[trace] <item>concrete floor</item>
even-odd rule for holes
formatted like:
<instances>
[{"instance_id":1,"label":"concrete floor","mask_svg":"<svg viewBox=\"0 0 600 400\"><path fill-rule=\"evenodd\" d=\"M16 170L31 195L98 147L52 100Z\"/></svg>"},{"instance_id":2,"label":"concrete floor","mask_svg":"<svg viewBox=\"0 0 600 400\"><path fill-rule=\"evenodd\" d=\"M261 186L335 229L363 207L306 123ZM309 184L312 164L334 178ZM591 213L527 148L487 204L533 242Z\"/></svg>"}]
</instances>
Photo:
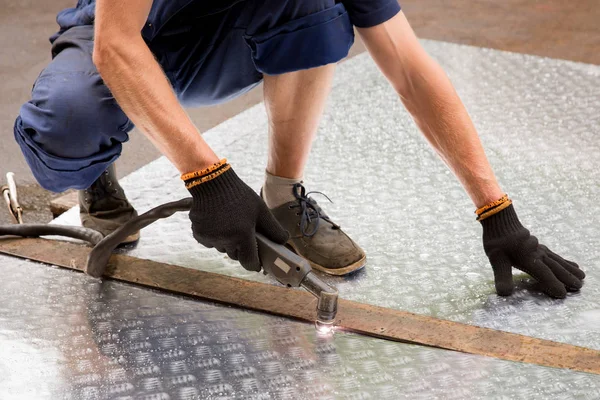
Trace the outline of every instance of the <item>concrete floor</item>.
<instances>
[{"instance_id":1,"label":"concrete floor","mask_svg":"<svg viewBox=\"0 0 600 400\"><path fill-rule=\"evenodd\" d=\"M557 0L542 1L512 0L501 2L490 0L479 1L463 0L455 1L450 5L443 0L406 0L401 2L405 13L420 37L586 62L600 64L600 8L595 0L583 0L568 2ZM47 39L56 29L55 16L58 11L74 4L75 0L55 0L48 2L29 0L0 0L0 82L0 175L0 182L3 182L5 173L10 170L17 174L23 205L26 209L28 221L44 221L52 218L48 209L49 200L53 195L37 186L13 138L13 123L21 104L28 100L31 87L38 74L50 60L50 47ZM258 89L228 104L209 108L190 110L191 117L203 132L261 101L262 91ZM128 174L158 157L159 153L140 132L135 131L130 134L130 143L124 147L123 155L117 164L121 176ZM359 41L352 50L351 55L363 52L363 47ZM8 221L6 213L0 213L0 223Z\"/></svg>"}]
</instances>

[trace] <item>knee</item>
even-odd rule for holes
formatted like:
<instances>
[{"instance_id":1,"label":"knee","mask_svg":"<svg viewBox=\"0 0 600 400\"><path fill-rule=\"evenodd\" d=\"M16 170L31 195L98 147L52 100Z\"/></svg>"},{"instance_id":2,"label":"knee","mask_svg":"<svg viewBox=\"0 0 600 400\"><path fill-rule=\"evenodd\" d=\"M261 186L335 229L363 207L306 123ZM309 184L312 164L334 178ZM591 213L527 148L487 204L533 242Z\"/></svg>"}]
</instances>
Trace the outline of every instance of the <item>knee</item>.
<instances>
[{"instance_id":1,"label":"knee","mask_svg":"<svg viewBox=\"0 0 600 400\"><path fill-rule=\"evenodd\" d=\"M121 142L126 141L130 122L120 109L98 74L76 73L64 73L40 77L36 83L32 92L32 99L22 107L20 117L25 134L46 152L56 157L77 158L89 157Z\"/></svg>"},{"instance_id":2,"label":"knee","mask_svg":"<svg viewBox=\"0 0 600 400\"><path fill-rule=\"evenodd\" d=\"M122 147L121 143L128 139L128 131L133 127L97 74L91 74L83 73L63 73L47 75L42 74L34 86L31 100L22 106L20 114L16 121L14 129L15 137L34 175L42 187L57 192L71 188L82 189L87 187L120 155Z\"/></svg>"}]
</instances>

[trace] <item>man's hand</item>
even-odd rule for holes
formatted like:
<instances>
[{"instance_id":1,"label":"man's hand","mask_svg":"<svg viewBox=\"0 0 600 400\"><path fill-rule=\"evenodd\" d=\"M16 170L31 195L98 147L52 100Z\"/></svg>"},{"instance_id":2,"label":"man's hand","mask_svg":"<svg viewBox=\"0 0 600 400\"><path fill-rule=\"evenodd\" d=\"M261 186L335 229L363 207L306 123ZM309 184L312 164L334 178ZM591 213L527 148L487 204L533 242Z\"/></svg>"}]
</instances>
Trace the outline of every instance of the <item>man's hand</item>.
<instances>
[{"instance_id":1,"label":"man's hand","mask_svg":"<svg viewBox=\"0 0 600 400\"><path fill-rule=\"evenodd\" d=\"M514 286L512 275L512 266L530 275L538 281L543 292L554 298L565 298L568 291L577 291L582 287L585 274L576 263L566 260L549 250L546 246L539 244L538 240L521 224L512 205L505 209L481 221L483 228L483 246L494 271L496 291L500 296L507 296L512 294Z\"/></svg>"},{"instance_id":2,"label":"man's hand","mask_svg":"<svg viewBox=\"0 0 600 400\"><path fill-rule=\"evenodd\" d=\"M226 253L232 260L238 260L245 269L258 272L261 268L258 253L256 237L256 232L261 233L274 242L282 245L287 242L289 235L276 220L262 199L236 175L234 171L226 164L227 169L214 178L189 188L193 198L193 205L189 215L192 225L193 236L200 243L209 248L215 247L219 252ZM193 179L186 181L188 188Z\"/></svg>"}]
</instances>

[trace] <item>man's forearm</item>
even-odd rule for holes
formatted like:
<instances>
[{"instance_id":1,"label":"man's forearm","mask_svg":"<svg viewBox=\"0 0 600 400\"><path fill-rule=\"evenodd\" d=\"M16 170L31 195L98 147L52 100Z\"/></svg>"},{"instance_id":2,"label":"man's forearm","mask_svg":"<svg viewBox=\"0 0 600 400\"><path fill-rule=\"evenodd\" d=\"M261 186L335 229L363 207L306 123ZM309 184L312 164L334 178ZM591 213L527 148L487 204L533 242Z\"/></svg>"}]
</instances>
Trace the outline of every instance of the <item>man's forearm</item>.
<instances>
[{"instance_id":1,"label":"man's forearm","mask_svg":"<svg viewBox=\"0 0 600 400\"><path fill-rule=\"evenodd\" d=\"M381 70L396 90L404 104L425 136L460 181L476 206L479 207L499 198L503 195L487 159L477 133L469 116L448 78L436 62L430 58L422 48L403 14L400 13L388 21L373 28L363 28L358 30L367 48Z\"/></svg>"},{"instance_id":2,"label":"man's forearm","mask_svg":"<svg viewBox=\"0 0 600 400\"><path fill-rule=\"evenodd\" d=\"M205 142L185 111L179 103L168 80L135 26L129 28L115 20L113 2L105 0L98 2L94 56L94 61L102 77L122 109L133 122L174 165L183 173L202 169L219 160L216 155Z\"/></svg>"},{"instance_id":3,"label":"man's forearm","mask_svg":"<svg viewBox=\"0 0 600 400\"><path fill-rule=\"evenodd\" d=\"M400 94L401 100L414 119L418 126L432 146L461 182L476 206L480 207L499 198L503 195L488 161L476 130L465 108L445 73L432 59L427 65L422 65L418 75L411 79L412 85L408 91Z\"/></svg>"}]
</instances>

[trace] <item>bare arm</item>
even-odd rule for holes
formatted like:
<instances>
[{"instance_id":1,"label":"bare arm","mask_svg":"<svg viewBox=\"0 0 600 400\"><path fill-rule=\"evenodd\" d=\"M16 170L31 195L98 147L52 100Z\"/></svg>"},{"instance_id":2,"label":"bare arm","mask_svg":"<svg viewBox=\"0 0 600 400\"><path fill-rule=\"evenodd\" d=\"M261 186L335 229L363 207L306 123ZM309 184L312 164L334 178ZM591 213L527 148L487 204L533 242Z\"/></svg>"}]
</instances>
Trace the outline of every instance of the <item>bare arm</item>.
<instances>
[{"instance_id":1,"label":"bare arm","mask_svg":"<svg viewBox=\"0 0 600 400\"><path fill-rule=\"evenodd\" d=\"M206 143L178 101L171 86L158 63L141 36L141 30L147 19L153 0L97 0L96 4L94 62L100 74L123 110L132 121L175 166L182 173L199 170L218 161L218 157Z\"/></svg>"},{"instance_id":2,"label":"bare arm","mask_svg":"<svg viewBox=\"0 0 600 400\"><path fill-rule=\"evenodd\" d=\"M443 70L422 48L403 13L400 13L386 22L371 28L362 28L358 30L369 52L381 70L396 90L405 106L427 139L458 178L471 198L476 207L480 207L499 198L503 195L488 161L474 126L464 106Z\"/></svg>"}]
</instances>

